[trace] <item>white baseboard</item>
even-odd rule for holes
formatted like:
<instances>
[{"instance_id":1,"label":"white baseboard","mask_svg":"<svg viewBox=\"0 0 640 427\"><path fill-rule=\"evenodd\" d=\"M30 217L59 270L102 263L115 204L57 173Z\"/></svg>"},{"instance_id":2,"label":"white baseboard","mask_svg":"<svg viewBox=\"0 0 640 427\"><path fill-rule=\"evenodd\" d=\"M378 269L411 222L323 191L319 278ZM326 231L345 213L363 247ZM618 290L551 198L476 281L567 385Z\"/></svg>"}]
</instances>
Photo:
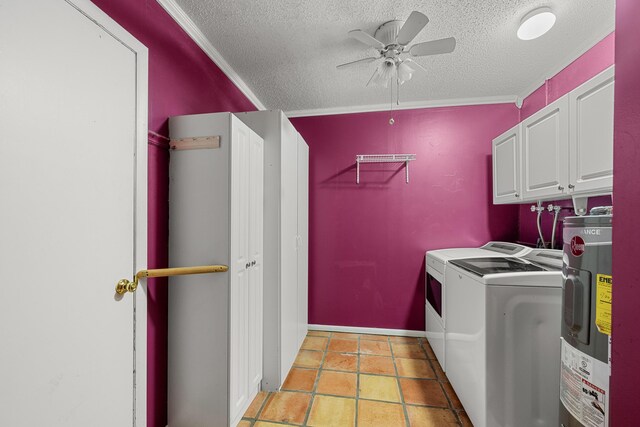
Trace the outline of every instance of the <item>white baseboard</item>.
<instances>
[{"instance_id":1,"label":"white baseboard","mask_svg":"<svg viewBox=\"0 0 640 427\"><path fill-rule=\"evenodd\" d=\"M381 335L403 336L412 337L425 337L425 331L394 329L373 328L344 326L328 325L321 325L309 324L307 329L318 331L340 332L364 334Z\"/></svg>"}]
</instances>

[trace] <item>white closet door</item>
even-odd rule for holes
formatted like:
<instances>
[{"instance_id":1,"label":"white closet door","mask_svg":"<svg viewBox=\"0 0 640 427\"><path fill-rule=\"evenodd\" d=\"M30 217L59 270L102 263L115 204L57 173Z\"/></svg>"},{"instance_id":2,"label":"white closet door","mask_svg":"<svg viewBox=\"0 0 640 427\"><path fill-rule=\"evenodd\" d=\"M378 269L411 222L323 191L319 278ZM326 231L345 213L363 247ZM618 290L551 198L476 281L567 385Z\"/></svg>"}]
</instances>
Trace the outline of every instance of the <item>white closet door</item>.
<instances>
[{"instance_id":1,"label":"white closet door","mask_svg":"<svg viewBox=\"0 0 640 427\"><path fill-rule=\"evenodd\" d=\"M263 353L263 201L263 188L263 139L251 131L250 140L250 186L249 215L250 221L249 228L249 261L252 265L249 269L249 331L248 335L249 357L249 389L250 393L258 390L262 379Z\"/></svg>"},{"instance_id":2,"label":"white closet door","mask_svg":"<svg viewBox=\"0 0 640 427\"><path fill-rule=\"evenodd\" d=\"M248 299L249 239L249 176L250 129L232 115L231 120L231 141L221 141L221 143L231 143L231 257L232 265L230 291L230 390L230 419L234 420L242 416L242 412L248 399L248 305Z\"/></svg>"},{"instance_id":3,"label":"white closet door","mask_svg":"<svg viewBox=\"0 0 640 427\"><path fill-rule=\"evenodd\" d=\"M298 175L297 186L297 201L298 205L297 212L298 245L297 262L298 306L298 346L301 346L308 331L308 234L309 197L308 193L309 187L309 149L303 138L298 133L297 155L298 153L297 170Z\"/></svg>"},{"instance_id":4,"label":"white closet door","mask_svg":"<svg viewBox=\"0 0 640 427\"><path fill-rule=\"evenodd\" d=\"M614 69L609 69L587 82L570 93L570 180L571 190L576 192L597 191L611 191L613 184L613 134L614 112Z\"/></svg>"},{"instance_id":5,"label":"white closet door","mask_svg":"<svg viewBox=\"0 0 640 427\"><path fill-rule=\"evenodd\" d=\"M281 327L281 382L285 379L295 359L298 349L298 317L297 308L298 304L297 287L297 180L297 132L290 122L284 117L282 129L281 164L281 204L280 209L281 239L281 257L280 261L281 289L280 323Z\"/></svg>"}]
</instances>

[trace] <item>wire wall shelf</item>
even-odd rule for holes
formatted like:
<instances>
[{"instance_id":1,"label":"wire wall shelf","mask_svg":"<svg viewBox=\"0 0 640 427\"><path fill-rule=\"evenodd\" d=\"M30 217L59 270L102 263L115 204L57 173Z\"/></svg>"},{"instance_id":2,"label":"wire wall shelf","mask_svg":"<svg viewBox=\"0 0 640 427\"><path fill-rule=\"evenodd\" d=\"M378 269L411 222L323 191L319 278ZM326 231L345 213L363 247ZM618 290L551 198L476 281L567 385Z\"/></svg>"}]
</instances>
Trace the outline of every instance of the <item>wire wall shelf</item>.
<instances>
[{"instance_id":1,"label":"wire wall shelf","mask_svg":"<svg viewBox=\"0 0 640 427\"><path fill-rule=\"evenodd\" d=\"M409 162L416 160L416 154L374 154L364 155L356 155L356 167L357 165L356 183L360 184L360 163L405 163L405 175L406 183L409 183Z\"/></svg>"}]
</instances>

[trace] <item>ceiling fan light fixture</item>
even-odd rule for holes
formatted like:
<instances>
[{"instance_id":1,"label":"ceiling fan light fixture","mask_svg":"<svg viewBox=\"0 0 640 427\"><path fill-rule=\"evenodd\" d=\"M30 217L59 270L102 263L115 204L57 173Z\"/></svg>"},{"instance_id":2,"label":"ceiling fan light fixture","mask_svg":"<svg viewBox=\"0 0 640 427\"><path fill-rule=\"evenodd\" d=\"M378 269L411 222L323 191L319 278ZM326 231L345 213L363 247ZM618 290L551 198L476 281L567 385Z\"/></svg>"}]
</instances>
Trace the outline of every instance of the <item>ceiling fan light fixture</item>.
<instances>
[{"instance_id":1,"label":"ceiling fan light fixture","mask_svg":"<svg viewBox=\"0 0 640 427\"><path fill-rule=\"evenodd\" d=\"M547 33L554 25L556 21L556 17L550 7L541 7L531 11L524 16L517 31L517 37L522 40L533 40Z\"/></svg>"},{"instance_id":2,"label":"ceiling fan light fixture","mask_svg":"<svg viewBox=\"0 0 640 427\"><path fill-rule=\"evenodd\" d=\"M381 62L377 69L372 81L375 85L384 86L382 87L387 88L395 72L395 62L392 60L386 60Z\"/></svg>"},{"instance_id":3,"label":"ceiling fan light fixture","mask_svg":"<svg viewBox=\"0 0 640 427\"><path fill-rule=\"evenodd\" d=\"M414 39L425 27L430 20L422 13L414 10L405 21L399 20L393 20L383 23L376 31L373 36L359 29L349 31L349 36L359 41L370 48L376 49L377 55L341 64L335 68L343 69L367 63L377 62L376 67L366 84L367 88L370 84L387 88L391 85L392 97L396 87L396 101L399 105L399 86L410 80L415 72L428 72L424 67L406 56L421 57L451 53L455 50L456 42L454 37L418 43L410 46Z\"/></svg>"},{"instance_id":4,"label":"ceiling fan light fixture","mask_svg":"<svg viewBox=\"0 0 640 427\"><path fill-rule=\"evenodd\" d=\"M400 84L402 84L408 81L412 78L412 75L415 70L409 65L405 62L401 62L398 66L398 79Z\"/></svg>"}]
</instances>

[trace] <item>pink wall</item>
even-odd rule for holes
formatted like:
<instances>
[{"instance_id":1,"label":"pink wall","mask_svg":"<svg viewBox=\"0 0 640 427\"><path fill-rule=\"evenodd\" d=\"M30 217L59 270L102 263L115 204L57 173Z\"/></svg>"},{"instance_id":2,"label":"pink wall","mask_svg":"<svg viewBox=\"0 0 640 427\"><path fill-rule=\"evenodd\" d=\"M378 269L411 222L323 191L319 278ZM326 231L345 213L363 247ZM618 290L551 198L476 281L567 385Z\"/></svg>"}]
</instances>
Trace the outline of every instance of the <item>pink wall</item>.
<instances>
[{"instance_id":1,"label":"pink wall","mask_svg":"<svg viewBox=\"0 0 640 427\"><path fill-rule=\"evenodd\" d=\"M548 80L541 86L524 100L520 113L520 120L523 120L550 103L556 100L604 70L614 64L615 48L615 33L611 33L593 47L554 76Z\"/></svg>"},{"instance_id":2,"label":"pink wall","mask_svg":"<svg viewBox=\"0 0 640 427\"><path fill-rule=\"evenodd\" d=\"M516 207L493 207L490 202L490 162L488 141L517 122L519 113L512 106L498 105L395 112L397 123L392 127L387 124L388 112L294 119L295 123L311 147L311 211L310 322L317 323L414 329L423 328L423 251L436 247L478 245L489 239L514 239ZM616 193L616 221L614 231L614 273L617 283L625 284L615 292L612 394L612 425L627 425L640 418L635 391L638 380L634 363L640 353L640 342L634 329L640 285L634 270L635 241L640 240L632 216L640 207L639 175L640 153L635 139L640 139L640 48L636 41L640 36L635 17L640 16L640 4L632 0L617 0L615 181ZM161 8L154 0L93 0L98 5L150 49L149 130L166 136L169 115L221 111L243 111L256 109ZM150 281L149 330L148 426L166 426L166 281ZM167 266L167 224L168 154L163 137L149 136L149 267ZM609 37L525 100L522 119L612 63L613 36ZM354 155L371 152L411 152L419 155L411 171L411 184L404 184L402 170L369 166L362 176L362 185L355 187ZM531 220L526 206L520 210L521 225ZM528 229L520 227L520 235L525 237Z\"/></svg>"},{"instance_id":3,"label":"pink wall","mask_svg":"<svg viewBox=\"0 0 640 427\"><path fill-rule=\"evenodd\" d=\"M524 100L519 119L523 120L582 84L614 64L615 48L615 34L611 33L588 51L549 80ZM536 215L530 211L531 204L520 205L519 214L519 241L533 245L537 242L538 234L536 223ZM544 213L542 219L543 233L546 240L550 240L553 226L553 218L549 213ZM611 204L611 198L606 196L589 199L589 207ZM571 207L572 201L549 201L544 203L544 207L551 203ZM557 241L561 243L561 236L562 224L559 220L556 231ZM572 211L564 210L560 214L561 219L568 215L572 215Z\"/></svg>"},{"instance_id":4,"label":"pink wall","mask_svg":"<svg viewBox=\"0 0 640 427\"><path fill-rule=\"evenodd\" d=\"M531 212L530 207L536 203L530 203L519 206L519 229L518 242L528 245L535 246L538 239L538 232L536 223L537 217L537 213ZM550 204L557 205L571 209L562 209L558 216L555 239L557 249L562 249L562 230L564 218L568 216L574 216L573 205L572 200L561 200L542 202L545 208ZM542 215L541 222L544 237L546 242L550 242L553 225L553 215L545 210ZM590 198L587 207L589 209L596 206L608 206L612 205L612 200L611 196L600 196Z\"/></svg>"},{"instance_id":5,"label":"pink wall","mask_svg":"<svg viewBox=\"0 0 640 427\"><path fill-rule=\"evenodd\" d=\"M637 21L640 16L640 3L636 0L616 0L616 64L614 140L614 177L615 199L613 237L613 276L616 284L613 295L612 376L611 392L612 402L611 426L626 426L637 425L640 418L640 407L638 398L640 343L639 323L640 281L638 270L638 243L640 239L638 216L640 209L640 107L640 26Z\"/></svg>"},{"instance_id":6,"label":"pink wall","mask_svg":"<svg viewBox=\"0 0 640 427\"><path fill-rule=\"evenodd\" d=\"M159 5L155 0L93 0L93 2L149 48L149 175L148 268L168 267L168 168L169 156L166 141L168 117L173 115L222 111L247 111L256 110L253 105ZM167 288L166 279L149 279L148 340L148 427L166 427L167 371Z\"/></svg>"},{"instance_id":7,"label":"pink wall","mask_svg":"<svg viewBox=\"0 0 640 427\"><path fill-rule=\"evenodd\" d=\"M514 240L517 229L517 206L492 206L490 140L518 122L518 111L514 104L476 106L366 113L300 118L291 120L310 146L310 233L309 322L315 324L424 330L424 254L426 250L449 247L478 246L492 239ZM410 164L410 184L405 184L402 164L362 165L360 185L356 185L355 155L378 153L415 153L418 159ZM394 126L387 123L391 114L395 119Z\"/></svg>"}]
</instances>

